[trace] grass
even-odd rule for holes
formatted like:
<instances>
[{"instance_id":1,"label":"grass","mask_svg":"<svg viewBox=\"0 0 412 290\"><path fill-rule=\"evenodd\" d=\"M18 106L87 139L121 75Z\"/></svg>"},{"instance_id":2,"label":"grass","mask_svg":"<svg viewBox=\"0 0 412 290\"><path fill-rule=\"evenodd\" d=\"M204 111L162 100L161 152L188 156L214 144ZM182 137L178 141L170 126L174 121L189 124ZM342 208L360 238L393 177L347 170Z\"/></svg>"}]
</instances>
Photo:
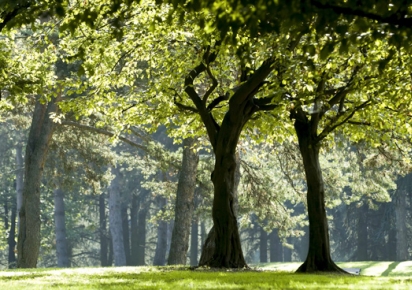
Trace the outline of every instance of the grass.
<instances>
[{"instance_id":1,"label":"grass","mask_svg":"<svg viewBox=\"0 0 412 290\"><path fill-rule=\"evenodd\" d=\"M338 289L412 289L412 262L366 262L338 263L343 268L362 268L361 276L347 276L327 274L321 275L293 274L293 272L301 263L273 263L258 265L257 271L207 271L202 269L193 271L182 267L133 267L99 268L50 269L8 270L0 272L0 289L10 290L15 289L158 289L169 289L173 290L182 289Z\"/></svg>"}]
</instances>

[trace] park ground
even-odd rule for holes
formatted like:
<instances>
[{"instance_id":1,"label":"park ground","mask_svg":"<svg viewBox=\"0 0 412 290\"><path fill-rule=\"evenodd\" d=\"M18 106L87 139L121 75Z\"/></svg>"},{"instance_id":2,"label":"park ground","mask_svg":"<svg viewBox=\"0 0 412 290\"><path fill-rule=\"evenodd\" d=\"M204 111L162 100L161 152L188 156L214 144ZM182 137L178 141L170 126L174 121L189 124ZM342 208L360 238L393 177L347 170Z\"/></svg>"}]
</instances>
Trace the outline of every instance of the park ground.
<instances>
[{"instance_id":1,"label":"park ground","mask_svg":"<svg viewBox=\"0 0 412 290\"><path fill-rule=\"evenodd\" d=\"M301 263L272 263L257 265L249 271L216 271L209 269L201 269L191 270L187 267L121 267L97 268L43 269L5 270L0 272L0 289L4 290L21 289L148 289L277 289L412 289L412 261L404 262L367 262L337 263L344 268L361 268L361 276L350 276L331 274L313 275L292 273Z\"/></svg>"}]
</instances>

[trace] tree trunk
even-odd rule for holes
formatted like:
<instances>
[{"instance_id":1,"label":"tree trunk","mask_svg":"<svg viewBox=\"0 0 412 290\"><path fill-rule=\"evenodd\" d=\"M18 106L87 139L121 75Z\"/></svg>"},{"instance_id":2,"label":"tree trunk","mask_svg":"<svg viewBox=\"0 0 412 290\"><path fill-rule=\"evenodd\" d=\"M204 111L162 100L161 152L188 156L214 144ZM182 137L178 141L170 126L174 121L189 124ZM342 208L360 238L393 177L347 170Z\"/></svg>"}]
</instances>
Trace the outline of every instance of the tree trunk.
<instances>
[{"instance_id":1,"label":"tree trunk","mask_svg":"<svg viewBox=\"0 0 412 290\"><path fill-rule=\"evenodd\" d=\"M172 265L179 264L184 265L186 264L190 232L194 206L194 195L196 184L196 173L199 157L197 152L194 147L195 143L195 140L191 138L186 138L183 142L183 150L182 165L179 176L176 198L174 225L171 240L170 253L168 259L168 265Z\"/></svg>"},{"instance_id":2,"label":"tree trunk","mask_svg":"<svg viewBox=\"0 0 412 290\"><path fill-rule=\"evenodd\" d=\"M260 263L267 263L268 261L268 257L267 253L268 251L267 247L268 241L268 237L267 233L261 225L260 230Z\"/></svg>"},{"instance_id":3,"label":"tree trunk","mask_svg":"<svg viewBox=\"0 0 412 290\"><path fill-rule=\"evenodd\" d=\"M109 187L109 216L111 237L113 246L114 266L126 266L126 259L124 246L123 235L122 221L121 212L121 201L119 183L119 174L118 169L112 169L113 174L114 172L115 177L112 181Z\"/></svg>"},{"instance_id":4,"label":"tree trunk","mask_svg":"<svg viewBox=\"0 0 412 290\"><path fill-rule=\"evenodd\" d=\"M65 214L64 199L64 194L62 190L58 188L54 190L54 208L55 206L54 215L55 224L56 246L56 250L58 267L70 267L69 253L66 232Z\"/></svg>"},{"instance_id":5,"label":"tree trunk","mask_svg":"<svg viewBox=\"0 0 412 290\"><path fill-rule=\"evenodd\" d=\"M123 204L122 203L121 210L122 225L123 237L124 247L126 259L126 265L131 265L131 260L130 241L130 231L129 227L128 210L127 205Z\"/></svg>"},{"instance_id":6,"label":"tree trunk","mask_svg":"<svg viewBox=\"0 0 412 290\"><path fill-rule=\"evenodd\" d=\"M157 236L157 241L153 265L158 266L164 266L166 263L167 242L168 228L168 224L166 221L160 220L158 221ZM158 200L159 208L163 211L166 205L166 199L163 197L158 196Z\"/></svg>"},{"instance_id":7,"label":"tree trunk","mask_svg":"<svg viewBox=\"0 0 412 290\"><path fill-rule=\"evenodd\" d=\"M344 273L345 271L339 268L331 259L329 238L327 218L324 199L324 184L319 159L319 153L320 145L316 139L316 126L307 121L295 119L295 128L298 138L300 151L302 156L307 185L307 203L309 222L309 247L308 254L304 263L298 268L297 272L339 272Z\"/></svg>"},{"instance_id":8,"label":"tree trunk","mask_svg":"<svg viewBox=\"0 0 412 290\"><path fill-rule=\"evenodd\" d=\"M16 147L16 191L17 213L17 220L18 218L17 226L17 230L19 229L20 223L20 213L23 201L23 197L24 175L24 165L22 151L22 145L19 143Z\"/></svg>"},{"instance_id":9,"label":"tree trunk","mask_svg":"<svg viewBox=\"0 0 412 290\"><path fill-rule=\"evenodd\" d=\"M199 226L197 218L194 218L192 222L191 231L191 236L190 255L190 265L192 266L196 266L198 263L198 253L199 241L198 243L199 235Z\"/></svg>"},{"instance_id":10,"label":"tree trunk","mask_svg":"<svg viewBox=\"0 0 412 290\"><path fill-rule=\"evenodd\" d=\"M409 259L408 250L408 243L406 221L407 217L406 204L406 194L407 196L406 188L401 187L396 191L395 202L395 206L396 228L396 261L405 261Z\"/></svg>"},{"instance_id":11,"label":"tree trunk","mask_svg":"<svg viewBox=\"0 0 412 290\"><path fill-rule=\"evenodd\" d=\"M149 210L145 207L141 207L138 214L137 240L136 257L137 265L142 266L146 265L145 259L146 239L146 219L148 211Z\"/></svg>"},{"instance_id":12,"label":"tree trunk","mask_svg":"<svg viewBox=\"0 0 412 290\"><path fill-rule=\"evenodd\" d=\"M139 206L138 197L136 194L132 194L132 199L130 211L130 216L131 222L130 229L131 235L130 239L131 243L130 247L131 263L132 266L136 266L138 265L137 261L138 249L138 218Z\"/></svg>"},{"instance_id":13,"label":"tree trunk","mask_svg":"<svg viewBox=\"0 0 412 290\"><path fill-rule=\"evenodd\" d=\"M282 262L283 260L283 250L282 245L280 239L278 235L278 231L277 229L273 229L271 233L269 234L270 250L270 262Z\"/></svg>"},{"instance_id":14,"label":"tree trunk","mask_svg":"<svg viewBox=\"0 0 412 290\"><path fill-rule=\"evenodd\" d=\"M367 216L368 208L366 204L365 203L359 208L357 208L358 215L357 228L357 244L356 257L357 261L367 261L369 260L368 253L368 231Z\"/></svg>"},{"instance_id":15,"label":"tree trunk","mask_svg":"<svg viewBox=\"0 0 412 290\"><path fill-rule=\"evenodd\" d=\"M16 213L17 211L15 202L12 203L11 213L10 228L7 240L8 242L8 267L9 269L16 268L16 264L15 249L16 243L15 239L16 233Z\"/></svg>"},{"instance_id":16,"label":"tree trunk","mask_svg":"<svg viewBox=\"0 0 412 290\"><path fill-rule=\"evenodd\" d=\"M109 245L108 241L107 224L106 210L105 199L105 195L103 192L99 197L99 228L100 250L100 263L102 267L108 266L110 265L108 261L108 249Z\"/></svg>"},{"instance_id":17,"label":"tree trunk","mask_svg":"<svg viewBox=\"0 0 412 290\"><path fill-rule=\"evenodd\" d=\"M36 268L40 244L40 187L43 171L44 164L47 156L47 153L55 125L49 117L50 113L57 112L57 106L54 99L47 104L43 104L38 100L36 103L26 148L25 161L25 167L23 193L23 203L19 214L20 220L19 232L17 250L18 248L18 268Z\"/></svg>"},{"instance_id":18,"label":"tree trunk","mask_svg":"<svg viewBox=\"0 0 412 290\"><path fill-rule=\"evenodd\" d=\"M292 249L290 247L282 245L283 251L283 262L291 262L292 260ZM290 244L291 244L291 238L289 238L291 237L287 238L287 243Z\"/></svg>"}]
</instances>

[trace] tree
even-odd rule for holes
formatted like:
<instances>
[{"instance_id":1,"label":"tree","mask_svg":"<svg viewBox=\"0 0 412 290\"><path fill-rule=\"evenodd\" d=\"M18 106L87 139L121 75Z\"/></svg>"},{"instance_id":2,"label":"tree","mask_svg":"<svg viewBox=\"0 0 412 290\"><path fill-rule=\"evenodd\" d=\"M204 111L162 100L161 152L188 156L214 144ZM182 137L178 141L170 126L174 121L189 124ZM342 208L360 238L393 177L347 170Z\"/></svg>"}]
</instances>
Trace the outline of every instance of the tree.
<instances>
[{"instance_id":1,"label":"tree","mask_svg":"<svg viewBox=\"0 0 412 290\"><path fill-rule=\"evenodd\" d=\"M175 217L168 260L168 265L178 264L185 265L186 263L189 244L189 238L194 208L194 196L196 184L196 175L197 165L199 158L195 145L195 140L187 137L183 142L183 153L181 170L179 172L179 178L176 196Z\"/></svg>"}]
</instances>

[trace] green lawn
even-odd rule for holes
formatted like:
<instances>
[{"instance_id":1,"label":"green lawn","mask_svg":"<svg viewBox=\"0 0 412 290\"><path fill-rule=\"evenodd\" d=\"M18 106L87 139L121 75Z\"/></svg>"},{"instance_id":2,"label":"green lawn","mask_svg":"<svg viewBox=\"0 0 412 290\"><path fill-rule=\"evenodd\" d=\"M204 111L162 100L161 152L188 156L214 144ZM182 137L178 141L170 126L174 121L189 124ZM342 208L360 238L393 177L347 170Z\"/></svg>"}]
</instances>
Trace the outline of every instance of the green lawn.
<instances>
[{"instance_id":1,"label":"green lawn","mask_svg":"<svg viewBox=\"0 0 412 290\"><path fill-rule=\"evenodd\" d=\"M18 270L14 271L8 270L0 272L0 290L25 289L168 289L299 289L412 289L412 262L369 262L339 263L342 268L362 268L361 276L323 275L312 275L296 274L292 273L301 263L274 263L259 265L259 271L211 271L199 270L191 271L186 268L150 267L95 268L53 269Z\"/></svg>"}]
</instances>

